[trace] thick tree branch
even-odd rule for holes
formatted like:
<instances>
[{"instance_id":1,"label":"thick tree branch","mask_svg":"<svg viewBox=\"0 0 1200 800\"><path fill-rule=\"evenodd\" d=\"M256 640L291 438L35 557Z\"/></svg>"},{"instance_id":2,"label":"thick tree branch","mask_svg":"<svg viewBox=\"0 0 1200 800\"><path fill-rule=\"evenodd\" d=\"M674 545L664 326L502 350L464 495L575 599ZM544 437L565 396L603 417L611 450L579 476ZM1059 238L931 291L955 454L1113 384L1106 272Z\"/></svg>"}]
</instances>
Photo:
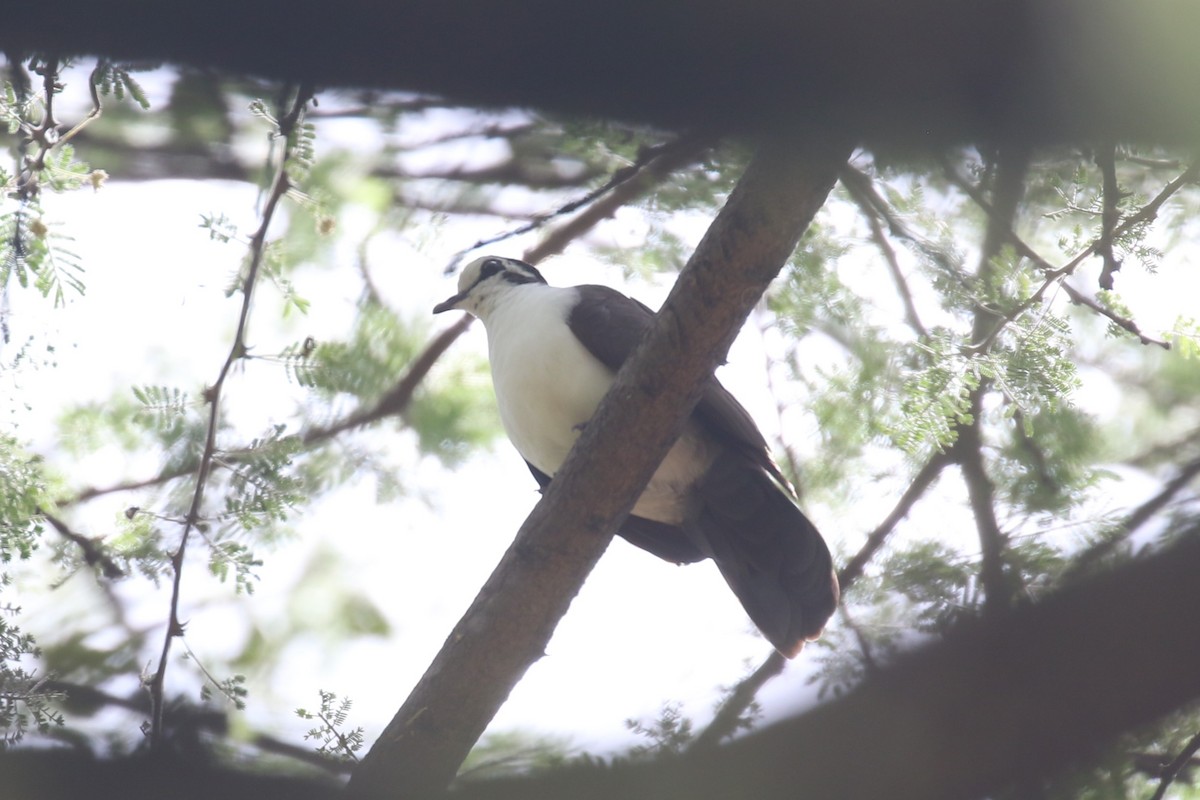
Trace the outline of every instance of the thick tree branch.
<instances>
[{"instance_id":1,"label":"thick tree branch","mask_svg":"<svg viewBox=\"0 0 1200 800\"><path fill-rule=\"evenodd\" d=\"M754 160L697 249L657 317L650 336L618 374L617 380L510 548L417 686L351 778L351 797L398 797L438 790L448 782L513 686L543 651L557 623L672 442L697 399L700 385L724 356L748 314L795 247L799 237L823 202L850 150L850 144L821 140L788 150L779 145L766 147Z\"/></svg>"},{"instance_id":2,"label":"thick tree branch","mask_svg":"<svg viewBox=\"0 0 1200 800\"><path fill-rule=\"evenodd\" d=\"M1175 759L1170 762L1163 770L1160 777L1160 783L1150 800L1163 800L1167 790L1180 773L1200 750L1200 732L1188 742Z\"/></svg>"},{"instance_id":3,"label":"thick tree branch","mask_svg":"<svg viewBox=\"0 0 1200 800\"><path fill-rule=\"evenodd\" d=\"M268 0L214 0L147 3L142 0L61 0L52 4L33 4L0 25L0 50L106 54L118 59L172 61L290 80L305 78L323 86L379 87L440 94L471 105L518 106L647 122L678 128L761 130L765 127L841 123L872 141L922 149L962 140L1153 140L1192 143L1200 139L1200 109L1191 99L1200 79L1200 52L1189 33L1200 28L1200 7L1178 0L1082 0L995 2L991 0L823 0L817 3L743 2L734 10L718 0L627 0L566 6L547 0L496 3L479 0L417 0L382 5L372 0L294 0L284 15Z\"/></svg>"},{"instance_id":4,"label":"thick tree branch","mask_svg":"<svg viewBox=\"0 0 1200 800\"><path fill-rule=\"evenodd\" d=\"M1200 527L1196 527L1174 548L1114 572L1088 579L1007 616L970 623L940 642L902 657L843 698L719 748L641 764L606 767L580 766L523 777L462 785L454 795L459 800L695 800L827 798L887 798L891 800L957 800L998 795L1013 785L1028 785L1101 754L1116 736L1150 723L1200 697L1200 628L1161 610L1200 608ZM333 798L337 790L324 784L227 769L210 759L180 758L96 760L65 749L15 749L0 754L0 777L11 800L66 800L94 794L97 786L118 786L129 800L160 798L166 785L178 800L256 800L264 797ZM1194 738L1174 760L1187 765ZM869 769L862 766L863 753L870 753Z\"/></svg>"},{"instance_id":5,"label":"thick tree branch","mask_svg":"<svg viewBox=\"0 0 1200 800\"><path fill-rule=\"evenodd\" d=\"M1005 788L1034 782L1100 754L1113 737L1144 725L1200 696L1200 629L1161 612L1163 608L1195 608L1200 602L1200 538L1191 535L1169 552L1077 585L1022 610L964 626L942 642L903 657L845 697L717 749L651 764L604 770L579 768L526 779L462 788L460 800L513 800L520 798L587 800L686 798L694 800L740 797L773 800L797 798L888 798L892 800L960 800L1001 794ZM858 762L869 752L870 768Z\"/></svg>"}]
</instances>

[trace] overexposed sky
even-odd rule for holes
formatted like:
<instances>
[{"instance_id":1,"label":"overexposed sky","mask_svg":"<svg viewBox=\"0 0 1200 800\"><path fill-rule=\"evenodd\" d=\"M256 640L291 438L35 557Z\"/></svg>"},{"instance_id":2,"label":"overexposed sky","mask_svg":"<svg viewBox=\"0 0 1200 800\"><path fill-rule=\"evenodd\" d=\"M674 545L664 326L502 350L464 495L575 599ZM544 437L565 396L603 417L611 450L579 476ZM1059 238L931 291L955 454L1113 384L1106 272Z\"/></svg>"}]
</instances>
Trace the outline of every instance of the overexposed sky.
<instances>
[{"instance_id":1,"label":"overexposed sky","mask_svg":"<svg viewBox=\"0 0 1200 800\"><path fill-rule=\"evenodd\" d=\"M381 608L392 627L392 636L335 644L316 634L289 644L274 675L248 676L248 719L254 726L297 740L308 725L294 718L292 708L315 706L318 688L355 698L352 723L367 726L368 740L380 731L423 671L538 499L535 484L514 449L503 439L454 472L415 453L407 434L385 425L370 435L391 437L410 497L379 505L370 478L335 491L292 520L296 536L265 557L254 595L237 597L196 562L185 571L183 612L191 648L211 668L240 651L251 624L270 630L293 604L319 620L323 596L296 583L322 553L336 553L328 579L351 587ZM32 293L14 292L10 321L16 343L28 335L55 346L56 367L27 368L6 376L32 404L17 431L77 488L154 475L159 466L156 452L130 457L111 448L82 461L59 451L53 420L69 404L102 401L135 385L166 384L188 389L194 398L214 379L231 341L240 299L223 294L245 251L240 245L212 243L198 224L202 214L220 210L253 230L255 190L238 183L165 181L141 184L111 182L102 189L47 199L48 217L64 221L87 268L87 293L58 310ZM703 720L711 711L720 684L732 684L770 652L711 563L677 568L618 540L589 580L541 661L533 667L496 719L495 727L574 735L580 744L605 750L628 740L624 719L654 717L663 701L683 701L685 711ZM260 287L249 340L255 352L270 353L304 336L343 336L351 320L357 287L348 253L344 261L296 275L297 290L314 303L308 315L281 325L269 284ZM441 262L386 239L372 248L375 280L388 302L404 314L424 314L454 290L455 278L441 275ZM298 424L293 412L302 395L278 367L254 361L230 379L225 400L247 441L275 421ZM28 629L50 640L95 601L83 574L50 591L50 575L27 575L20 593ZM133 578L115 584L137 626L163 626L170 590ZM117 517L139 494L102 497L68 516L79 532L92 536L110 535ZM620 271L563 257L545 268L551 282L604 281L621 287ZM756 331L747 331L747 363L733 359L758 386L766 385ZM197 687L194 667L178 662L168 674L174 688ZM484 331L477 324L455 347L485 353ZM666 294L666 286L643 286L639 298L656 305ZM758 414L772 414L770 400L758 389ZM472 239L448 239L444 256ZM801 681L785 681L799 696L809 696ZM430 317L431 332L448 323Z\"/></svg>"},{"instance_id":2,"label":"overexposed sky","mask_svg":"<svg viewBox=\"0 0 1200 800\"><path fill-rule=\"evenodd\" d=\"M502 439L455 471L416 454L410 436L388 424L368 435L388 438L409 496L379 504L370 478L338 489L292 520L295 536L265 557L255 595L239 597L193 563L182 582L188 644L210 668L237 654L254 628L276 633L290 613L313 620L313 632L285 644L274 673L248 676L248 724L297 743L309 725L293 716L294 707L315 707L319 688L355 698L350 725L363 725L372 742L426 667L536 501L535 485L516 452ZM223 211L248 235L257 225L255 188L238 183L167 181L133 184L112 181L100 191L45 198L48 220L62 221L86 267L87 293L57 311L31 291L11 290L13 347L32 335L35 354L52 343L56 365L4 373L5 394L30 398L31 409L12 409L18 432L77 488L154 475L159 466L157 453L129 456L110 448L84 460L64 455L55 439L54 419L70 404L103 400L134 385L169 384L198 393L216 377L232 338L241 297L225 297L225 288L242 263L243 245L213 243L199 225L201 215ZM711 563L676 568L617 540L592 575L547 650L503 707L492 728L567 734L586 749L605 751L630 742L624 719L654 717L663 702L683 701L685 713L705 722L722 686L734 683L770 652ZM277 297L266 283L257 295L249 342L256 353L272 353L309 335L322 339L342 337L350 327L358 288L354 249L374 220L368 212L352 210L339 221L342 241L329 262L296 274L297 291L313 303L308 315L280 322ZM441 270L452 254L501 226L495 220L376 237L368 251L373 278L390 307L421 320L456 286ZM277 421L295 428L303 391L288 382L282 367L254 361L233 375L224 398L246 442ZM1193 249L1174 251L1157 277L1129 267L1119 276L1122 294L1153 334L1193 307L1200 291ZM81 628L96 600L83 574L52 590L53 574L27 570L18 591L26 628L52 642L55 630ZM859 488L855 503L836 514L819 506L806 509L834 547L850 552L895 503L904 475ZM763 336L750 324L720 375L771 435L779 423L766 379ZM391 635L338 643L320 634L322 615L330 613L322 586L350 587L382 609ZM622 289L657 308L668 285L624 282L620 270L586 261L573 253L542 265L551 284L602 282ZM156 648L167 617L169 588L130 578L115 585L135 625L151 627ZM760 697L771 719L814 700L804 655ZM908 524L923 533L974 536L969 516L960 504L922 504ZM138 495L102 497L69 519L85 535L104 536L115 530L113 521ZM1077 402L1100 415L1116 411L1111 382L1087 373ZM893 293L878 264L850 259L838 265L845 281ZM598 235L635 241L640 228L636 214L620 214ZM192 665L176 662L168 674L169 687L197 692L199 679ZM456 351L486 352L481 324L456 343ZM1109 500L1116 508L1154 490L1128 475L1127 495ZM519 255L529 238L492 249L501 255ZM809 356L834 362L841 354L817 344ZM804 420L787 438L804 449ZM449 323L429 316L431 333ZM693 222L683 228L698 237L703 227ZM1086 270L1075 285L1095 281Z\"/></svg>"}]
</instances>

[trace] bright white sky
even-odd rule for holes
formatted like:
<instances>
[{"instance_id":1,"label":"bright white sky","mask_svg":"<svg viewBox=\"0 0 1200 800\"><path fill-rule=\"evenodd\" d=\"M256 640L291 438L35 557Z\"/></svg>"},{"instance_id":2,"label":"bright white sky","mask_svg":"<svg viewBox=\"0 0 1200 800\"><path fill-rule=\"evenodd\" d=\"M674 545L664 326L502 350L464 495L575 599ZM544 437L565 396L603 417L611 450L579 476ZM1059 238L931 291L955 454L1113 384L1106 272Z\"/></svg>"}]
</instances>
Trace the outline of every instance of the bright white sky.
<instances>
[{"instance_id":1,"label":"bright white sky","mask_svg":"<svg viewBox=\"0 0 1200 800\"><path fill-rule=\"evenodd\" d=\"M334 553L326 580L354 588L382 608L393 628L391 636L335 645L317 633L288 644L275 674L248 676L250 726L299 743L307 724L291 715L296 706L315 707L318 688L355 698L350 725L363 725L372 742L432 658L537 499L534 483L514 450L503 440L453 473L415 455L406 434L383 427L375 435L392 437L410 497L380 506L368 480L335 492L295 520L296 537L266 556L255 595L242 598L209 577L200 563L189 568L183 585L187 640L201 660L215 664L239 651L252 625L276 630L286 609L299 607L317 623L327 612L321 594L296 582L318 554ZM212 243L198 224L202 213L225 212L248 234L256 225L254 188L219 182L113 183L96 193L89 190L47 201L50 219L64 221L87 268L87 294L57 312L29 292L13 291L11 323L16 343L28 335L56 346L57 368L27 369L0 378L15 385L33 408L13 410L20 434L55 463L54 418L68 404L103 399L136 384L174 384L194 392L214 378L230 344L239 298L223 295L245 252L241 246ZM629 742L625 718L653 718L664 701L684 701L684 712L705 722L722 686L734 683L769 653L711 563L676 568L617 541L589 580L541 661L533 667L500 713L492 728L568 734L583 748L601 752ZM298 292L313 302L308 316L281 325L271 289L260 292L249 339L256 352L271 353L310 334L318 339L343 335L351 318L358 281L346 278L365 217L342 219L344 246L333 264L297 275ZM420 242L382 235L369 253L375 279L392 307L419 319L455 288L440 272L452 253L497 228L491 225L440 231ZM275 420L292 422L299 393L279 369L258 362L230 381L225 400L250 439ZM26 606L25 628L50 640L61 625L77 630L95 600L83 575L52 592L43 573L24 583L18 601ZM838 518L818 506L807 509L834 547L851 552L893 504L903 484L883 479ZM769 433L777 427L773 400L766 394L762 337L748 325L723 376ZM160 465L154 454L130 459L113 451L92 458L56 463L75 485L104 485L121 478L152 476ZM1146 296L1173 299L1178 308L1158 308L1148 329L1164 327L1199 294L1191 260L1181 257L1146 287ZM622 285L620 272L564 257L543 266L551 283L603 282L620 287L656 307L666 287ZM167 615L168 589L132 579L116 584L117 594L131 601L134 624L154 626L156 643ZM803 656L760 697L770 719L814 700ZM86 535L104 535L137 494L96 501L71 521ZM917 530L970 529L965 510L921 508L910 524ZM198 686L192 666L176 662L168 677L174 688ZM604 230L610 238L637 234L637 218L622 214ZM1100 381L1082 401L1112 413L1112 399ZM1131 269L1121 276L1123 293L1136 304L1142 277ZM478 325L455 346L484 352L484 330ZM523 242L495 248L502 255L519 255ZM803 437L789 431L789 439L803 449ZM431 332L447 322L430 318Z\"/></svg>"},{"instance_id":2,"label":"bright white sky","mask_svg":"<svg viewBox=\"0 0 1200 800\"><path fill-rule=\"evenodd\" d=\"M266 557L254 596L237 598L196 563L184 575L188 642L201 659L216 662L239 652L251 622L271 630L289 603L299 603L317 621L325 612L321 595L294 585L316 553L337 552L334 580L355 588L382 608L394 628L392 637L334 645L319 636L302 638L282 653L279 673L249 677L248 719L254 726L297 740L307 725L293 718L292 708L315 705L318 688L355 698L352 723L365 725L370 740L389 720L504 551L538 496L524 464L504 439L452 473L430 458L416 458L406 434L382 428L392 438L412 497L379 506L370 480L336 491L294 521L297 537ZM166 383L197 391L215 376L229 345L239 302L222 291L244 255L241 246L212 243L198 225L201 214L222 210L252 231L254 190L238 184L174 182L111 184L95 195L89 190L49 201L50 218L64 221L87 268L87 294L57 311L29 293L14 293L12 323L16 342L30 334L56 346L57 368L27 369L9 377L35 405L21 416L19 432L55 462L54 418L68 404L105 399L134 385ZM495 727L572 734L583 747L608 748L628 739L623 723L628 717L653 718L664 701L683 700L686 712L702 719L710 713L720 684L732 684L770 652L711 563L676 568L618 541L601 562L541 661L529 673L496 719ZM270 353L306 335L330 337L345 333L358 283L344 274L354 255L343 252L339 268L305 271L295 280L300 293L314 302L308 317L280 326L271 288L262 287L249 341L256 352ZM406 314L422 316L455 288L440 267L474 233L450 238L432 258L419 256L398 242L382 240L371 254L375 278L389 302ZM299 394L278 369L258 362L228 383L226 402L250 439L273 421L289 421ZM29 631L60 629L56 620L76 620L95 596L79 589L91 579L78 575L62 589L48 593L44 577L25 584L21 595ZM132 459L112 450L88 459L56 463L77 488L154 474L159 465L155 453ZM169 591L132 579L116 584L118 595L131 599L135 625L160 626L165 620ZM98 499L71 521L86 535L106 535L122 510L140 499L135 494ZM551 283L604 282L621 286L617 272L564 258L545 266ZM770 690L777 711L806 697L800 667ZM734 357L759 387L765 386L762 352L755 354L750 331L747 364ZM476 326L455 346L486 353L483 326ZM169 673L175 687L194 685L189 664L178 664ZM770 400L758 389L756 413L767 423L774 413ZM635 293L655 306L665 295L665 288L645 286ZM431 332L446 321L430 317Z\"/></svg>"}]
</instances>

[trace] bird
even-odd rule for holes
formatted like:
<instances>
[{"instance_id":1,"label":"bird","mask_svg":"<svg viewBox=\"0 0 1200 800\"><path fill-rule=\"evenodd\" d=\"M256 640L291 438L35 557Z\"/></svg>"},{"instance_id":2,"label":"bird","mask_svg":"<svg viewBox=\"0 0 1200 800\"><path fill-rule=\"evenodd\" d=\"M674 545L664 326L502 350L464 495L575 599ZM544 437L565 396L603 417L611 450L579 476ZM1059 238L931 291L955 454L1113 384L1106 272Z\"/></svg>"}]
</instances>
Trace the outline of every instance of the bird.
<instances>
[{"instance_id":1,"label":"bird","mask_svg":"<svg viewBox=\"0 0 1200 800\"><path fill-rule=\"evenodd\" d=\"M790 485L772 459L765 439L744 407L712 376L704 384L701 396L683 430L617 532L629 542L668 562L687 564L711 558L756 627L783 656L794 659L806 643L819 637L838 603L839 589L829 547L796 503ZM462 270L455 294L434 307L434 314L461 309L480 319L486 329L490 367L499 414L506 433L544 492L628 357L653 324L653 310L614 289L602 285L550 286L536 266L511 258L484 255Z\"/></svg>"}]
</instances>

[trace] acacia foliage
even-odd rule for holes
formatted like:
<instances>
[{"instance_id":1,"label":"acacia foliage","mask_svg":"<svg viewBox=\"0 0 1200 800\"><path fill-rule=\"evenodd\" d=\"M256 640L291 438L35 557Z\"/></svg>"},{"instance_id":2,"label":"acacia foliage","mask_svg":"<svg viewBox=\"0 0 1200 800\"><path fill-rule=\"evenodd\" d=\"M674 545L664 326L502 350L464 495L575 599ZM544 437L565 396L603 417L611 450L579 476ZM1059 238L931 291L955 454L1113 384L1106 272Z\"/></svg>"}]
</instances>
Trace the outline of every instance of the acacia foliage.
<instances>
[{"instance_id":1,"label":"acacia foliage","mask_svg":"<svg viewBox=\"0 0 1200 800\"><path fill-rule=\"evenodd\" d=\"M858 553L844 611L818 646L816 679L824 693L840 695L921 638L942 636L962 619L1031 602L1084 573L1113 567L1172 541L1197 516L1192 480L1200 471L1200 375L1195 318L1157 316L1153 272L1178 272L1190 244L1194 168L1184 154L1112 142L1016 154L969 148L899 163L868 151L855 154L829 207L799 248L758 318L769 356L768 373L779 413L779 452L818 518L847 520L832 537L844 563ZM292 132L279 128L287 109L280 88L184 72L164 75L163 143L138 145L132 133L146 113L116 104L64 142L45 133L63 83L88 77L47 59L12 70L4 108L15 167L3 173L3 274L6 292L39 290L56 307L87 286L86 268L62 249L71 225L46 218L44 197L101 185L105 177L223 176L270 186L271 169L288 172L285 232L257 243L218 209L203 222L214 240L259 251L259 289L274 304L257 318L283 332L276 350L234 349L243 372L272 371L294 387L287 420L248 430L223 412L210 425L208 386L143 383L61 411L56 447L39 449L23 437L18 414L0 442L0 558L33 561L60 580L79 572L95 576L104 610L70 630L25 632L14 613L0 619L0 718L13 741L32 727L70 739L94 711L113 706L146 716L144 701L114 688L140 671L164 632L130 625L120 598L105 590L117 572L154 585L189 569L206 568L233 593L254 591L256 569L288 535L293 520L333 488L372 475L382 502L404 496L412 462L379 445L378 431L409 430L411 449L453 467L497 433L479 361L457 356L396 403L397 382L428 350L430 329L391 308L377 287L369 254L373 238L400 235L419 251L431 231L528 229L522 242L578 212L570 201L647 162L670 134L520 113L448 112L435 97L324 95ZM711 217L746 160L743 146L723 142L636 202L636 237L586 236L570 245L643 278L676 269L692 245L689 221ZM1176 717L1115 745L1106 762L1058 781L1051 793L1120 797L1145 794L1147 757L1177 753L1200 723L1183 708ZM298 273L325 266L349 248L358 253L356 310L340 337L287 337L288 323L312 306L297 286ZM216 716L238 713L242 670L270 668L270 652L306 623L294 618L273 634L259 633L228 663L194 662L191 677L230 702ZM352 586L326 596L336 640L388 631L382 614ZM71 461L108 448L129 456L151 454L159 470L121 475L105 486L82 486L71 476ZM95 539L78 533L89 502L116 494L129 500L107 535ZM878 528L885 511L862 500L873 494L899 499L923 471L938 476L903 503L911 521ZM92 100L117 87L144 106L148 95L123 66L95 70ZM189 504L211 427L218 443L201 516L189 520ZM339 143L333 127L344 118L368 120L382 133L373 149ZM53 364L37 340L6 341L3 368L14 376L31 360ZM1117 404L1103 413L1088 409L1081 391L1113 386ZM1147 477L1157 489L1145 504L1121 493L1130 475ZM340 751L342 719L313 729L326 753ZM172 563L188 521L202 534L185 565ZM251 133L272 146L244 163L229 155ZM689 738L694 725L669 701L671 730ZM167 714L173 735L212 716ZM373 222L348 234L339 223L366 208ZM195 693L173 687L164 700L191 706ZM248 292L244 268L227 285L231 295ZM416 168L414 155L437 151L436 168ZM630 725L641 733L666 730L663 720ZM14 404L25 401L14 382L5 386ZM87 705L79 686L102 691Z\"/></svg>"}]
</instances>

